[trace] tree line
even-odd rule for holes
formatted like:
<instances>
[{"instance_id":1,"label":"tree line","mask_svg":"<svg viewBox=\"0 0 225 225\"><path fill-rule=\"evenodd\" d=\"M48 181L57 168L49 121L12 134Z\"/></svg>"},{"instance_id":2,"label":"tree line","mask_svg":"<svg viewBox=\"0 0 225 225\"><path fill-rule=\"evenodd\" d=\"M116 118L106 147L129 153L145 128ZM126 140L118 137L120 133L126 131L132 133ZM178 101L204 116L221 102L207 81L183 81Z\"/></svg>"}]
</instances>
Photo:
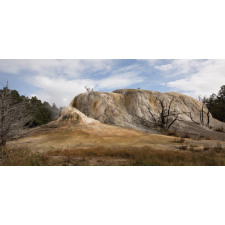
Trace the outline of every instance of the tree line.
<instances>
[{"instance_id":1,"label":"tree line","mask_svg":"<svg viewBox=\"0 0 225 225\"><path fill-rule=\"evenodd\" d=\"M54 103L52 106L47 102L43 102L35 96L30 98L26 96L20 95L17 90L10 90L7 83L0 91L0 146L6 144L6 141L19 134L21 129L28 128L33 128L47 123L57 118L61 112L62 108L58 108Z\"/></svg>"},{"instance_id":2,"label":"tree line","mask_svg":"<svg viewBox=\"0 0 225 225\"><path fill-rule=\"evenodd\" d=\"M225 122L225 85L223 85L220 89L217 95L213 93L209 98L204 97L203 99L203 103L205 103L208 109L214 118L219 120L223 122Z\"/></svg>"}]
</instances>

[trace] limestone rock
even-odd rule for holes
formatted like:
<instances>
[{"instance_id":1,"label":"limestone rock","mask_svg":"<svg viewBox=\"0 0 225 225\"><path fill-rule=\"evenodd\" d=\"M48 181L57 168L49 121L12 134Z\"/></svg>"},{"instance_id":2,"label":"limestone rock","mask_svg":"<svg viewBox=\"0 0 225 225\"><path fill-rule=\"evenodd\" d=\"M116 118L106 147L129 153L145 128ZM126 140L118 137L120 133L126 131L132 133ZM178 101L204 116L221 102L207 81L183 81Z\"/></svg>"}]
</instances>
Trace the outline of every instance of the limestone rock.
<instances>
[{"instance_id":1,"label":"limestone rock","mask_svg":"<svg viewBox=\"0 0 225 225\"><path fill-rule=\"evenodd\" d=\"M179 114L179 120L176 121L171 128L180 132L198 133L201 130L211 130L206 126L194 124L190 117L191 112L192 118L195 122L200 123L200 114L202 107L202 103L199 101L189 96L174 92L168 93L163 93L152 91L148 91L136 89L121 89L110 92L89 92L83 93L75 97L68 108L65 109L62 113L61 118L66 115L73 114L75 118L79 117L80 122L87 123L103 123L118 126L130 128L147 132L157 133L157 129L147 126L140 122L140 118L142 118L146 121L153 122L153 116L158 119L162 110L160 103L157 99L163 100L167 108L168 108L171 101L173 99L171 106L171 110ZM223 127L225 128L224 123L212 118L210 113L210 125L212 129L219 127ZM204 105L203 112L204 124L207 124L207 109ZM152 116L150 113L151 110Z\"/></svg>"}]
</instances>

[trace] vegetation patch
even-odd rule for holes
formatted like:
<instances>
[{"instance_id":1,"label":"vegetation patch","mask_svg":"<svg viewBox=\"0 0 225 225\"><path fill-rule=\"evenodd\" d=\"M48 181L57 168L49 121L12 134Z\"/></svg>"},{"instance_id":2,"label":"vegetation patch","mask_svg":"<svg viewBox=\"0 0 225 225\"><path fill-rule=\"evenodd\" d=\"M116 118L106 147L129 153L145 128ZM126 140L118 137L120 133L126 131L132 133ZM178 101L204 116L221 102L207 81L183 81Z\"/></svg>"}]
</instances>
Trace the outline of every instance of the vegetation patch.
<instances>
[{"instance_id":1,"label":"vegetation patch","mask_svg":"<svg viewBox=\"0 0 225 225\"><path fill-rule=\"evenodd\" d=\"M180 139L177 138L172 141L175 143L184 143L185 141L185 139L183 138L178 138Z\"/></svg>"},{"instance_id":2,"label":"vegetation patch","mask_svg":"<svg viewBox=\"0 0 225 225\"><path fill-rule=\"evenodd\" d=\"M0 166L44 166L49 165L49 157L45 154L44 154L37 152L31 152L30 150L21 148L9 149L5 147L1 147L0 150Z\"/></svg>"},{"instance_id":3,"label":"vegetation patch","mask_svg":"<svg viewBox=\"0 0 225 225\"><path fill-rule=\"evenodd\" d=\"M222 127L220 128L216 128L215 131L218 132L225 133L224 128Z\"/></svg>"},{"instance_id":4,"label":"vegetation patch","mask_svg":"<svg viewBox=\"0 0 225 225\"><path fill-rule=\"evenodd\" d=\"M161 132L166 135L169 136L179 137L179 135L176 130L168 130L162 129Z\"/></svg>"}]
</instances>

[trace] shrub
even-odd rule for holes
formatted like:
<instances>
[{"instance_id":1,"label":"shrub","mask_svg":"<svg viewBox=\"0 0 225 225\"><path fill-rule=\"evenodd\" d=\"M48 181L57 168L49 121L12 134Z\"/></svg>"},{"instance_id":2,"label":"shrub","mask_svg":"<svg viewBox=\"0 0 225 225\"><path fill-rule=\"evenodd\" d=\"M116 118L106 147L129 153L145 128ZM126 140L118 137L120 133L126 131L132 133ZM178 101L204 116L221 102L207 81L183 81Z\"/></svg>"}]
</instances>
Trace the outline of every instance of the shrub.
<instances>
[{"instance_id":1,"label":"shrub","mask_svg":"<svg viewBox=\"0 0 225 225\"><path fill-rule=\"evenodd\" d=\"M179 135L176 130L171 131L169 130L165 131L163 131L167 134L165 135L172 136L179 137Z\"/></svg>"},{"instance_id":2,"label":"shrub","mask_svg":"<svg viewBox=\"0 0 225 225\"><path fill-rule=\"evenodd\" d=\"M221 128L216 128L215 131L218 132L224 133L224 131L223 127L219 127Z\"/></svg>"},{"instance_id":3,"label":"shrub","mask_svg":"<svg viewBox=\"0 0 225 225\"><path fill-rule=\"evenodd\" d=\"M188 146L184 145L179 146L179 149L182 150L187 150L188 148Z\"/></svg>"},{"instance_id":4,"label":"shrub","mask_svg":"<svg viewBox=\"0 0 225 225\"><path fill-rule=\"evenodd\" d=\"M202 139L203 138L198 135L196 135L190 138L191 139L197 141L201 141Z\"/></svg>"},{"instance_id":5,"label":"shrub","mask_svg":"<svg viewBox=\"0 0 225 225\"><path fill-rule=\"evenodd\" d=\"M216 147L215 145L214 149L216 152L221 152L223 149L222 144L218 141Z\"/></svg>"},{"instance_id":6,"label":"shrub","mask_svg":"<svg viewBox=\"0 0 225 225\"><path fill-rule=\"evenodd\" d=\"M205 145L203 148L204 152L205 151L211 150L210 149L209 145Z\"/></svg>"},{"instance_id":7,"label":"shrub","mask_svg":"<svg viewBox=\"0 0 225 225\"><path fill-rule=\"evenodd\" d=\"M185 138L180 138L178 139L174 139L173 142L176 143L184 143L185 142Z\"/></svg>"},{"instance_id":8,"label":"shrub","mask_svg":"<svg viewBox=\"0 0 225 225\"><path fill-rule=\"evenodd\" d=\"M186 138L190 139L191 138L189 133L185 132L187 133L183 133L185 134L181 137Z\"/></svg>"},{"instance_id":9,"label":"shrub","mask_svg":"<svg viewBox=\"0 0 225 225\"><path fill-rule=\"evenodd\" d=\"M193 144L191 144L189 148L191 152L192 151L197 151L197 148L200 146Z\"/></svg>"}]
</instances>

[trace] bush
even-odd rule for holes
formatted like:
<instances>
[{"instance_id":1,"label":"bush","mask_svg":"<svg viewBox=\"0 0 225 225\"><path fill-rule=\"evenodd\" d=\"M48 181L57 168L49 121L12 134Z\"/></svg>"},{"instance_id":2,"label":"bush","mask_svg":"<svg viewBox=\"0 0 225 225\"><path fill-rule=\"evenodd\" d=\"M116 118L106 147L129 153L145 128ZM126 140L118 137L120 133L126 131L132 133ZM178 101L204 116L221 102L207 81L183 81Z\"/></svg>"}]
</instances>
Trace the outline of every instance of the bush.
<instances>
[{"instance_id":1,"label":"bush","mask_svg":"<svg viewBox=\"0 0 225 225\"><path fill-rule=\"evenodd\" d=\"M179 135L176 130L173 130L161 129L161 133L165 135L170 136L179 137Z\"/></svg>"},{"instance_id":2,"label":"bush","mask_svg":"<svg viewBox=\"0 0 225 225\"><path fill-rule=\"evenodd\" d=\"M187 133L183 133L185 134L181 137L183 138L187 138L190 139L191 138L189 133L185 132Z\"/></svg>"},{"instance_id":3,"label":"bush","mask_svg":"<svg viewBox=\"0 0 225 225\"><path fill-rule=\"evenodd\" d=\"M165 131L164 131L166 135L171 136L179 137L179 135L176 130L171 131L169 130Z\"/></svg>"},{"instance_id":4,"label":"bush","mask_svg":"<svg viewBox=\"0 0 225 225\"><path fill-rule=\"evenodd\" d=\"M185 139L184 138L180 138L178 139L174 139L173 142L176 143L184 143L185 141Z\"/></svg>"},{"instance_id":5,"label":"bush","mask_svg":"<svg viewBox=\"0 0 225 225\"><path fill-rule=\"evenodd\" d=\"M218 152L222 151L223 149L222 144L218 141L216 146L214 148L215 151Z\"/></svg>"},{"instance_id":6,"label":"bush","mask_svg":"<svg viewBox=\"0 0 225 225\"><path fill-rule=\"evenodd\" d=\"M184 145L179 146L179 149L182 150L187 150L188 148L188 146Z\"/></svg>"},{"instance_id":7,"label":"bush","mask_svg":"<svg viewBox=\"0 0 225 225\"><path fill-rule=\"evenodd\" d=\"M203 148L204 152L205 151L211 150L210 149L209 145L205 145Z\"/></svg>"},{"instance_id":8,"label":"bush","mask_svg":"<svg viewBox=\"0 0 225 225\"><path fill-rule=\"evenodd\" d=\"M216 128L215 130L216 132L220 132L224 133L224 131L223 127L219 128Z\"/></svg>"}]
</instances>

